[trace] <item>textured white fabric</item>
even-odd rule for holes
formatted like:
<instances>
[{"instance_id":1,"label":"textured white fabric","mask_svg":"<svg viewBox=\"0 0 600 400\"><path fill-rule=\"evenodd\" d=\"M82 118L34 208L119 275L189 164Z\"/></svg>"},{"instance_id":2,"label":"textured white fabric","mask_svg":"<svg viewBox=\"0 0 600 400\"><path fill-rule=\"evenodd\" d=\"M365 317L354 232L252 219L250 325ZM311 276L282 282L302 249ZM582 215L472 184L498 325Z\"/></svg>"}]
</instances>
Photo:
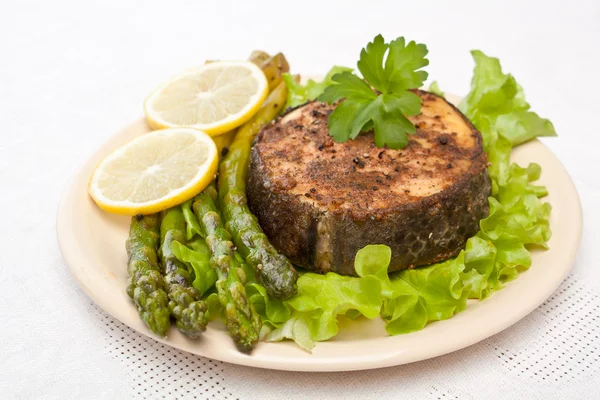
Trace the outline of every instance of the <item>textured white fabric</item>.
<instances>
[{"instance_id":1,"label":"textured white fabric","mask_svg":"<svg viewBox=\"0 0 600 400\"><path fill-rule=\"evenodd\" d=\"M596 120L600 106L600 52L600 4L596 1L403 2L370 0L354 7L350 1L256 2L76 0L36 1L3 0L0 5L0 222L0 399L303 399L310 398L495 399L518 398L560 399L599 398L600 386L600 251L596 232L600 227L599 137ZM473 65L467 50L477 47L499 58L524 87L535 110L552 119L561 137L545 141L567 167L581 196L584 213L584 237L573 273L544 305L509 329L466 350L411 365L364 372L315 374L268 371L225 364L182 353L135 333L99 310L75 284L60 256L55 237L55 213L60 195L73 171L110 135L140 115L142 99L157 83L185 67L197 65L207 58L243 58L254 48L285 51L295 72L322 73L333 64L353 65L361 45L381 31L387 38L402 35L427 43L430 50L430 74L447 92L466 93Z\"/></svg>"},{"instance_id":2,"label":"textured white fabric","mask_svg":"<svg viewBox=\"0 0 600 400\"><path fill-rule=\"evenodd\" d=\"M466 349L447 355L413 364L377 370L336 373L305 373L274 371L238 366L209 360L176 350L140 335L94 307L106 333L106 352L125 366L133 383L133 398L189 398L301 400L314 398L333 399L391 398L414 399L494 399L498 398L555 399L595 398L595 391L599 388L600 356L600 296L571 274L550 299L522 321L498 335Z\"/></svg>"}]
</instances>

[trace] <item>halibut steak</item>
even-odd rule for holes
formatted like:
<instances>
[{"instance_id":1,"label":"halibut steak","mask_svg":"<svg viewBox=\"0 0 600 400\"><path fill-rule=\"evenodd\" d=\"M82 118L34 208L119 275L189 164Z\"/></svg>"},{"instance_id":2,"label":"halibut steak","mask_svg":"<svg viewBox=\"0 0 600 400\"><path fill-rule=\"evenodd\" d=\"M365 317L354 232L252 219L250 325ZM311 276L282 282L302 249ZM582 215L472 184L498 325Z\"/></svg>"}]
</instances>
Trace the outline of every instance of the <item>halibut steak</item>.
<instances>
[{"instance_id":1,"label":"halibut steak","mask_svg":"<svg viewBox=\"0 0 600 400\"><path fill-rule=\"evenodd\" d=\"M263 229L275 247L296 265L322 273L331 271L345 275L355 275L354 260L357 251L368 244L385 244L392 249L391 271L427 265L453 257L463 249L468 238L477 233L480 220L489 214L488 198L491 187L481 135L461 112L443 98L432 93L416 90L423 101L420 115L409 118L417 128L404 149L396 150L375 147L373 132L360 134L356 139L337 144L329 135L326 119L336 106L314 101L289 111L262 129L254 142L247 185L248 203Z\"/></svg>"}]
</instances>

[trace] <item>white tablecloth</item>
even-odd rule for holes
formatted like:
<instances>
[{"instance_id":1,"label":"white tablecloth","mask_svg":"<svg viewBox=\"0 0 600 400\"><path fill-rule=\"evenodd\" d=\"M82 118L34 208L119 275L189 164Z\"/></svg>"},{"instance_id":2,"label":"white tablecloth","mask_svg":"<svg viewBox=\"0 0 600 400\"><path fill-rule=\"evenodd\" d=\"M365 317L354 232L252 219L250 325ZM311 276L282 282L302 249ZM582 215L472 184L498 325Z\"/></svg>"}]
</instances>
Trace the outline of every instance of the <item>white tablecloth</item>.
<instances>
[{"instance_id":1,"label":"white tablecloth","mask_svg":"<svg viewBox=\"0 0 600 400\"><path fill-rule=\"evenodd\" d=\"M600 398L600 247L597 232L600 228L600 143L597 120L600 113L600 5L597 1L399 2L365 1L353 6L351 1L255 2L76 0L39 1L3 0L0 6L0 199L2 212L0 239L0 398L5 399L126 399L159 398L272 399L341 398L466 399L536 398L543 399ZM525 88L528 100L541 115L551 118L560 136L545 141L569 170L581 196L584 213L584 232L578 259L571 275L545 304L508 330L465 350L412 365L363 372L310 374L268 371L230 365L182 353L135 333L96 308L78 287L61 258L55 236L55 213L60 195L72 173L107 137L141 114L142 99L157 83L185 67L201 64L206 58L242 59L254 48L285 51L295 72L324 73L332 64L353 65L362 46L380 31L387 39L401 35L426 43L430 51L430 78L438 80L444 90L459 94L467 92L473 64L468 51L475 47L499 58Z\"/></svg>"}]
</instances>

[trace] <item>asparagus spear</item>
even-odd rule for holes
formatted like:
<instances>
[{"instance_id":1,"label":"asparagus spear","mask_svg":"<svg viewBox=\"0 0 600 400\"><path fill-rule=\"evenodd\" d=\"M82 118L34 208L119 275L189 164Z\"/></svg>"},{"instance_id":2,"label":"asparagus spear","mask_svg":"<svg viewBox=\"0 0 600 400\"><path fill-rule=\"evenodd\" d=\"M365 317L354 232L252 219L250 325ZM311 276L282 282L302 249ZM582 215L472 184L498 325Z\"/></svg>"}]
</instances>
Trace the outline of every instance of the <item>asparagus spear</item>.
<instances>
[{"instance_id":1,"label":"asparagus spear","mask_svg":"<svg viewBox=\"0 0 600 400\"><path fill-rule=\"evenodd\" d=\"M206 328L208 321L206 317L207 306L200 298L200 294L192 285L193 279L186 265L175 257L171 248L173 242L185 243L185 222L183 212L179 205L163 212L163 216L160 229L161 237L161 243L160 252L162 264L169 300L168 306L171 314L175 319L177 328L189 338L198 338Z\"/></svg>"},{"instance_id":2,"label":"asparagus spear","mask_svg":"<svg viewBox=\"0 0 600 400\"><path fill-rule=\"evenodd\" d=\"M245 284L246 276L236 256L234 245L231 241L231 235L224 227L213 199L217 196L215 188L212 184L193 200L193 208L202 229L211 252L211 265L216 270L218 277L216 284L219 300L225 312L226 326L239 351L249 353L258 342L261 325L260 317L246 297Z\"/></svg>"},{"instance_id":3,"label":"asparagus spear","mask_svg":"<svg viewBox=\"0 0 600 400\"><path fill-rule=\"evenodd\" d=\"M267 53L263 51L259 50L254 50L249 57L249 60L259 66L270 58L271 56Z\"/></svg>"},{"instance_id":4,"label":"asparagus spear","mask_svg":"<svg viewBox=\"0 0 600 400\"><path fill-rule=\"evenodd\" d=\"M159 268L157 256L157 249L159 241L159 218L157 214L143 216L139 215L132 218L130 228L129 237L126 242L126 248L128 256L128 272L130 276L127 289L128 295L132 298L141 318L153 332L162 337L166 336L170 326L170 314L168 306L168 298L164 288L164 281Z\"/></svg>"},{"instance_id":5,"label":"asparagus spear","mask_svg":"<svg viewBox=\"0 0 600 400\"><path fill-rule=\"evenodd\" d=\"M271 296L282 299L288 298L294 295L297 289L296 283L297 273L288 259L277 252L263 232L256 218L250 211L247 205L246 188L246 182L248 171L251 145L258 131L275 117L285 105L287 94L287 87L282 81L269 96L257 114L249 121L239 128L234 140L220 165L218 181L219 189L220 205L227 228L231 233L239 251L256 272L257 278Z\"/></svg>"},{"instance_id":6,"label":"asparagus spear","mask_svg":"<svg viewBox=\"0 0 600 400\"><path fill-rule=\"evenodd\" d=\"M257 63L259 59L250 59L255 63L260 66L267 79L269 83L269 89L272 91L281 83L282 79L282 72L289 72L289 65L285 57L282 53L277 53L276 55L268 59L261 64Z\"/></svg>"}]
</instances>

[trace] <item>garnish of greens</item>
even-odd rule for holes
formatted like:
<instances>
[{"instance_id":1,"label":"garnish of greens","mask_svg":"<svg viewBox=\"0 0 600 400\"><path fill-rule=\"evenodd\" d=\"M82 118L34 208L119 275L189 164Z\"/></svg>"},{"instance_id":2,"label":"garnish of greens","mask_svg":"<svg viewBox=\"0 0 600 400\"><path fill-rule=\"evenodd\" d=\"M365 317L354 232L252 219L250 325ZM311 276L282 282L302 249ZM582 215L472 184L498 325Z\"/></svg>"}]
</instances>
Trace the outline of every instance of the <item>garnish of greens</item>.
<instances>
[{"instance_id":1,"label":"garnish of greens","mask_svg":"<svg viewBox=\"0 0 600 400\"><path fill-rule=\"evenodd\" d=\"M502 73L498 60L474 50L475 68L470 91L459 107L482 133L492 184L489 216L480 221L480 231L469 239L464 250L454 258L428 266L387 274L392 252L388 246L375 244L364 247L355 256L355 268L359 276L351 277L330 273L323 275L310 272L302 273L297 281L297 292L290 297L275 298L276 282L259 274L251 265L253 251L268 261L270 247L261 241L260 230L245 204L244 181L251 140L260 124L273 117L266 109L238 135L230 148L230 154L221 165L219 204L213 204L214 194L195 204L196 215L206 217L201 221L195 220L191 201L182 206L187 244L172 243L173 255L190 267L195 277L192 284L207 304L207 319L220 315L225 321L232 312L226 304L236 297L223 297L225 286L215 289L215 280L227 281L234 286L244 285L247 299L262 320L261 337L268 341L290 339L309 352L318 341L327 340L338 334L338 318L383 318L390 336L421 330L430 322L447 319L466 308L467 299L485 299L531 266L530 246L546 247L551 234L549 223L551 207L539 199L547 194L545 188L534 183L540 177L541 167L533 163L524 168L509 161L513 146L538 136L555 135L552 124L529 110L522 89L511 75ZM405 116L419 113L420 102L409 90L421 86L427 75L419 69L426 65L426 48L400 38L388 44L379 36L362 51L358 67L366 82L346 70L335 69L323 83L311 82L302 86L289 75L284 78L290 93L289 105L294 106L317 97L331 102L340 100L338 107L342 112L329 120L336 139L347 140L372 127L379 145L401 146L413 130ZM131 293L144 320L156 332L166 332L168 321L164 316L166 293L157 270L158 222L151 216L139 221L133 218L128 247L130 255ZM227 263L220 272L207 267L207 248L193 241L202 239L198 234L210 239L214 267L219 259L214 252L227 251ZM218 205L237 248L233 248L223 229L216 237ZM282 108L283 97L266 102L271 109ZM236 270L228 280L225 269ZM259 325L251 323L253 333ZM277 268L268 272L275 277Z\"/></svg>"},{"instance_id":2,"label":"garnish of greens","mask_svg":"<svg viewBox=\"0 0 600 400\"><path fill-rule=\"evenodd\" d=\"M373 130L375 144L379 147L387 146L392 149L402 149L408 144L408 135L416 133L416 128L407 117L419 114L421 106L421 98L409 90L420 88L429 75L421 69L429 64L426 58L428 51L426 45L408 42L402 36L386 44L382 36L378 34L361 52L357 66L364 79L362 79L348 70L331 76L333 84L329 85L318 98L322 102L332 103L341 101L329 117L328 124L330 134L336 142L343 142L356 138L360 132Z\"/></svg>"}]
</instances>

